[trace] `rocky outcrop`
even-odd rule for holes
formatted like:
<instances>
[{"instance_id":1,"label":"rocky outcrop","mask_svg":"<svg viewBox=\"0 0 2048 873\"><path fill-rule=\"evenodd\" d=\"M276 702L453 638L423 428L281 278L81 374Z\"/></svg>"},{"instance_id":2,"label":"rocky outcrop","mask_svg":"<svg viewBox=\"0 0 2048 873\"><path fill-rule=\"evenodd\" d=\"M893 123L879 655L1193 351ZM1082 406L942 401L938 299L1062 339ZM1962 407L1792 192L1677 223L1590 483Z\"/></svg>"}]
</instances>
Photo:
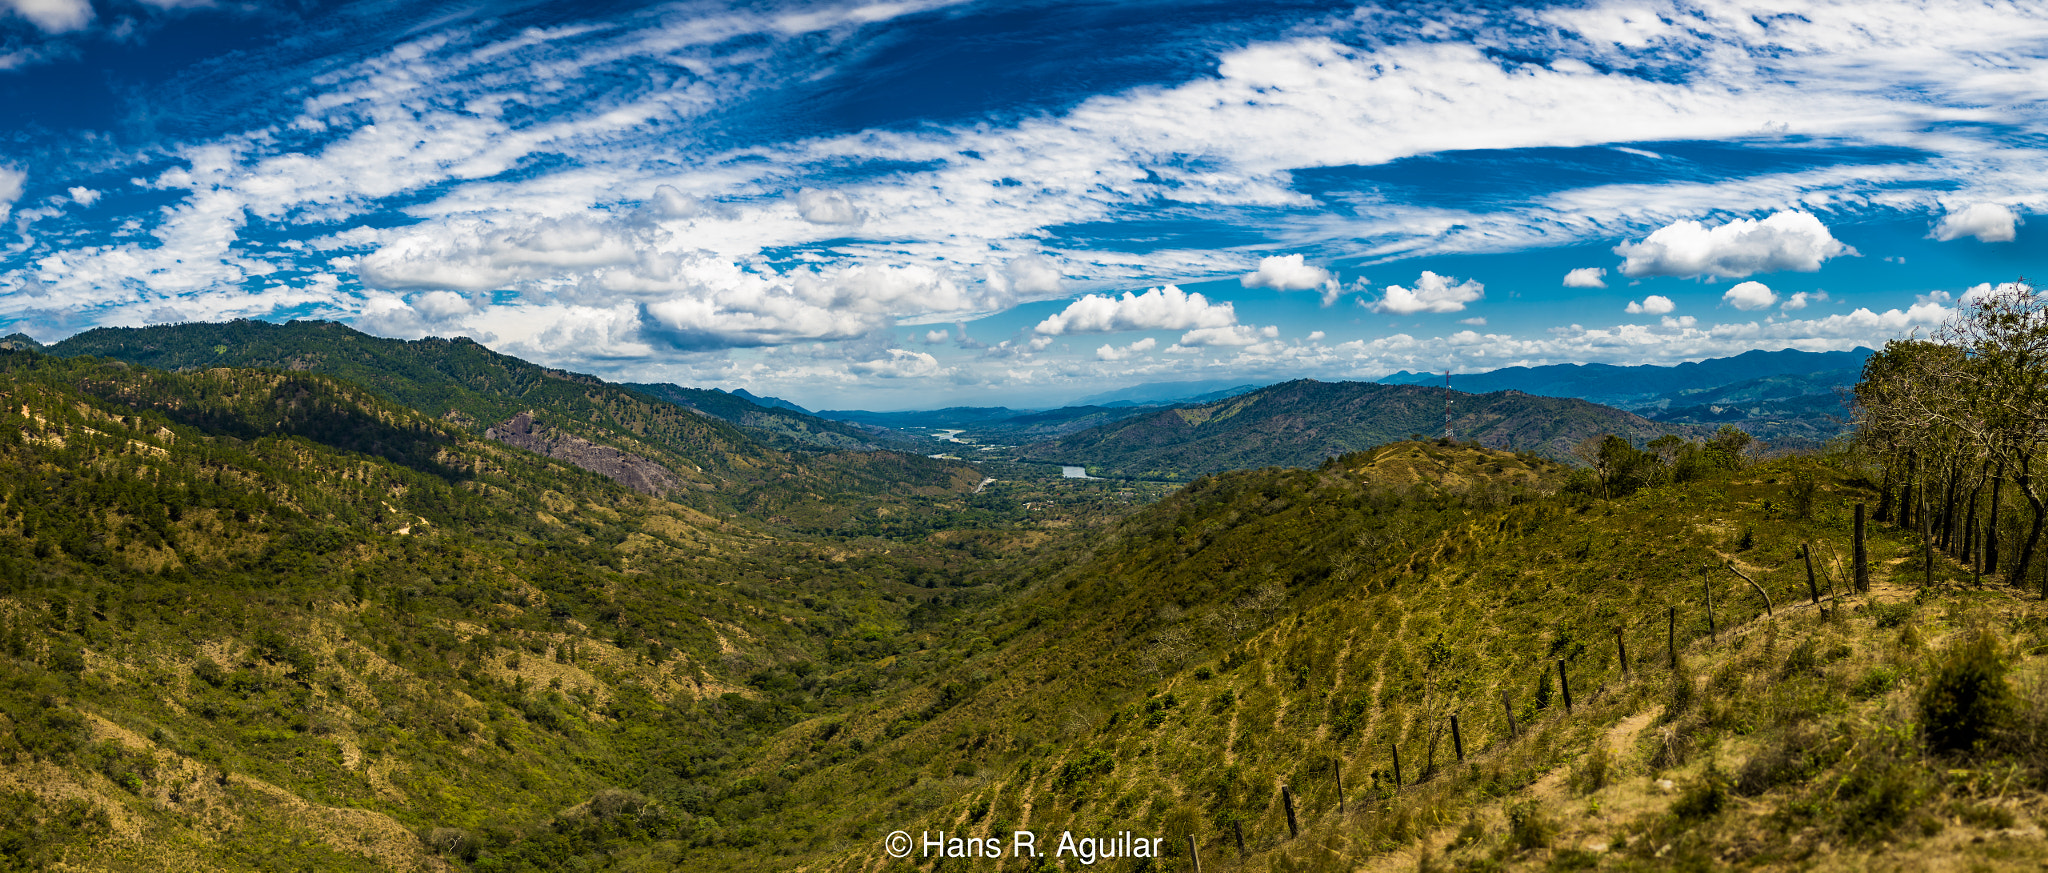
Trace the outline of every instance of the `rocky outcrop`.
<instances>
[{"instance_id":1,"label":"rocky outcrop","mask_svg":"<svg viewBox=\"0 0 2048 873\"><path fill-rule=\"evenodd\" d=\"M656 496L664 496L682 484L670 470L649 459L536 424L532 412L523 412L510 419L486 430L484 437L563 461L607 477L637 491Z\"/></svg>"}]
</instances>

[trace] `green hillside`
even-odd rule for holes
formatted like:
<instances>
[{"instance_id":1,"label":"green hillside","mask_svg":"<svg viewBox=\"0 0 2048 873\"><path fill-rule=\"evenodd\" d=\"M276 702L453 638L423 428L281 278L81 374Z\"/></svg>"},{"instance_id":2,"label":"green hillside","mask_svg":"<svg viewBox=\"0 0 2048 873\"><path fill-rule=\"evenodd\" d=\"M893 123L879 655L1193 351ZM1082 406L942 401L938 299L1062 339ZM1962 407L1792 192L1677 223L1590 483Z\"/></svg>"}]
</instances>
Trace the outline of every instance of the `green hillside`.
<instances>
[{"instance_id":1,"label":"green hillside","mask_svg":"<svg viewBox=\"0 0 2048 873\"><path fill-rule=\"evenodd\" d=\"M557 456L592 469L641 468L643 474L620 479L703 509L729 514L736 511L794 529L851 533L886 533L891 525L877 521L919 499L945 494L964 497L984 477L972 467L907 453L842 450L819 453L777 450L725 420L589 376L547 368L497 353L467 339L402 341L372 337L333 322L303 321L284 324L238 321L85 331L48 348L53 355L102 357L168 370L251 367L336 376L467 432L483 435L528 412ZM791 448L799 447L777 432L767 435ZM839 432L821 427L810 433L827 435Z\"/></svg>"},{"instance_id":2,"label":"green hillside","mask_svg":"<svg viewBox=\"0 0 2048 873\"><path fill-rule=\"evenodd\" d=\"M781 407L765 406L734 393L667 384L624 383L624 387L657 399L699 411L740 427L772 446L792 450L849 450L864 451L888 448L909 451L919 451L933 446L932 440L880 427L863 427Z\"/></svg>"},{"instance_id":3,"label":"green hillside","mask_svg":"<svg viewBox=\"0 0 2048 873\"><path fill-rule=\"evenodd\" d=\"M500 869L550 869L613 845L750 846L761 814L738 770L775 729L942 669L927 627L994 593L1000 566L960 547L774 539L394 405L346 382L307 373L218 369L176 375L109 362L0 351L0 704L0 860L10 867L66 863L91 869L384 869L465 865L488 845Z\"/></svg>"},{"instance_id":4,"label":"green hillside","mask_svg":"<svg viewBox=\"0 0 2048 873\"><path fill-rule=\"evenodd\" d=\"M1661 484L1609 501L1569 487L1567 470L1496 453L1406 443L1308 470L1260 470L1206 478L1119 526L1085 561L1035 572L984 627L962 630L964 659L920 688L791 727L752 772L779 776L780 840L714 858L737 869L876 869L892 831L998 839L1005 853L1029 830L1049 854L1059 833L1107 837L1126 830L1162 839L1165 869L1187 869L1187 838L1220 869L1704 869L1724 866L1924 869L2048 861L2037 834L2048 774L2039 768L2048 690L2037 654L2048 641L2048 611L2010 588L1976 585L1967 570L1943 559L1924 586L1909 535L1872 529L1873 588L1853 590L1853 506L1877 496L1846 458L1797 459ZM915 869L1035 869L1030 859L922 860ZM1801 546L1814 549L1818 606L1811 602ZM1290 832L1284 789L1293 795L1299 836ZM1137 859L1107 869L1161 869ZM1769 593L1767 603L1728 563Z\"/></svg>"},{"instance_id":5,"label":"green hillside","mask_svg":"<svg viewBox=\"0 0 2048 873\"><path fill-rule=\"evenodd\" d=\"M1049 462L1084 465L1097 476L1184 479L1203 474L1268 466L1313 467L1327 458L1415 436L1443 434L1446 391L1436 387L1296 380L1207 404L1163 410L1088 429L1023 449L1026 457ZM1579 400L1536 396L1511 391L1482 395L1450 393L1454 439L1563 460L1585 439L1611 433L1639 443L1669 432L1692 437L1704 432L1688 425L1660 425L1629 413Z\"/></svg>"},{"instance_id":6,"label":"green hillside","mask_svg":"<svg viewBox=\"0 0 2048 873\"><path fill-rule=\"evenodd\" d=\"M305 369L197 366L174 372L101 357L0 350L0 869L122 870L1185 870L1273 870L1999 869L2048 863L2048 629L2038 431L2048 392L2033 345L2006 342L2014 317L1948 344L1901 340L1870 359L1856 393L1857 439L1758 463L1740 431L1656 438L1604 407L1506 394L1454 398L1467 434L1577 447L1579 466L1465 442L1400 440L1278 467L1265 459L1366 435L1362 424L1441 416L1440 389L1289 383L1214 404L1168 410L1152 459L1197 446L1248 468L1166 483L1058 479L1027 463L948 467L889 452L783 452L697 412L597 383L568 399L535 382L519 402L416 375L377 387ZM714 488L633 490L621 445L682 464L666 432L736 440ZM612 410L626 436L547 423L555 409ZM865 485L814 486L836 463L868 465ZM414 408L393 398L433 384L457 400ZM462 410L518 408L492 425Z\"/></svg>"}]
</instances>

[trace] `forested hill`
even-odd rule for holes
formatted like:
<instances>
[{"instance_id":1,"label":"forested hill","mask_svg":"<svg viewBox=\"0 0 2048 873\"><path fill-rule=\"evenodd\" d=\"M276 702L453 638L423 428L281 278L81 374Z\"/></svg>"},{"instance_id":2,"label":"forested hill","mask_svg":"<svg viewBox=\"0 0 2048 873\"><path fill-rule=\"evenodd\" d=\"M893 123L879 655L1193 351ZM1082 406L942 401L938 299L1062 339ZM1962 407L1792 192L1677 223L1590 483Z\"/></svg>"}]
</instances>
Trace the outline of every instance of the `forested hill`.
<instances>
[{"instance_id":1,"label":"forested hill","mask_svg":"<svg viewBox=\"0 0 2048 873\"><path fill-rule=\"evenodd\" d=\"M623 383L625 387L657 399L690 408L744 428L752 435L776 447L793 449L870 450L885 448L915 451L933 446L933 440L877 426L867 426L822 418L786 405L770 405L752 398L743 391L730 393L711 389L692 388L668 383Z\"/></svg>"},{"instance_id":2,"label":"forested hill","mask_svg":"<svg viewBox=\"0 0 2048 873\"><path fill-rule=\"evenodd\" d=\"M974 584L964 552L775 539L448 425L327 375L218 368L184 374L0 350L0 869L439 869L473 860L487 835L501 869L560 870L571 857L659 834L700 846L749 843L750 816L719 804L758 740L810 710L835 707L929 669L909 654L887 675L869 662L933 647L909 631L910 612L945 613L925 592Z\"/></svg>"},{"instance_id":3,"label":"forested hill","mask_svg":"<svg viewBox=\"0 0 2048 873\"><path fill-rule=\"evenodd\" d=\"M1050 462L1087 465L1094 475L1181 478L1228 470L1271 466L1312 467L1334 456L1420 435L1440 436L1444 429L1445 390L1432 387L1296 380L1207 404L1161 410L1026 447L1027 456ZM1630 413L1575 399L1543 397L1508 391L1482 395L1450 393L1454 439L1561 459L1586 438L1612 433L1638 443L1669 432L1689 437L1703 433L1695 426L1655 423Z\"/></svg>"},{"instance_id":4,"label":"forested hill","mask_svg":"<svg viewBox=\"0 0 2048 873\"><path fill-rule=\"evenodd\" d=\"M524 447L633 482L699 507L745 512L804 530L858 530L873 508L906 498L969 491L983 478L974 468L912 454L864 451L798 453L772 448L732 423L591 376L548 368L496 352L467 339L396 340L373 337L334 322L300 321L283 324L246 321L89 330L47 348L60 357L89 355L169 370L251 367L332 375L473 434L513 439Z\"/></svg>"}]
</instances>

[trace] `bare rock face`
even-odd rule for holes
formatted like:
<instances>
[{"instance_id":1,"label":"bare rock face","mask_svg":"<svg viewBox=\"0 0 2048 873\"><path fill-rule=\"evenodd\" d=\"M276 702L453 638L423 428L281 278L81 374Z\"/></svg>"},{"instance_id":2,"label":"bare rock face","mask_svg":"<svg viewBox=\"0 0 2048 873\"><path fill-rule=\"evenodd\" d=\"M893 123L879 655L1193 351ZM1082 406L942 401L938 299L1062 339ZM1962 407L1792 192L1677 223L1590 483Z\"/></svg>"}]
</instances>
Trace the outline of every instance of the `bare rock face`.
<instances>
[{"instance_id":1,"label":"bare rock face","mask_svg":"<svg viewBox=\"0 0 2048 873\"><path fill-rule=\"evenodd\" d=\"M531 412L523 412L485 431L484 437L562 461L607 477L637 491L661 497L682 484L670 470L646 458L537 425Z\"/></svg>"}]
</instances>

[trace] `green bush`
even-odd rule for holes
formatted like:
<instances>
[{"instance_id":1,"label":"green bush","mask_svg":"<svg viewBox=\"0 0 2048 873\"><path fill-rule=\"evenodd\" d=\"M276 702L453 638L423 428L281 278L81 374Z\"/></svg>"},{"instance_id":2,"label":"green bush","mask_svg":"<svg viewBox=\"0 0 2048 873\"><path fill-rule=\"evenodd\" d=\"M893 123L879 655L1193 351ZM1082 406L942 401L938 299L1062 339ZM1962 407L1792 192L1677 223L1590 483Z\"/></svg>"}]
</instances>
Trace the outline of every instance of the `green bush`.
<instances>
[{"instance_id":1,"label":"green bush","mask_svg":"<svg viewBox=\"0 0 2048 873\"><path fill-rule=\"evenodd\" d=\"M1930 748L1937 752L1966 753L1977 750L2008 722L2014 710L2014 695L2007 677L2011 666L1997 639L1987 630L1976 630L1965 635L1947 647L1919 698L1919 710L1922 732Z\"/></svg>"}]
</instances>

